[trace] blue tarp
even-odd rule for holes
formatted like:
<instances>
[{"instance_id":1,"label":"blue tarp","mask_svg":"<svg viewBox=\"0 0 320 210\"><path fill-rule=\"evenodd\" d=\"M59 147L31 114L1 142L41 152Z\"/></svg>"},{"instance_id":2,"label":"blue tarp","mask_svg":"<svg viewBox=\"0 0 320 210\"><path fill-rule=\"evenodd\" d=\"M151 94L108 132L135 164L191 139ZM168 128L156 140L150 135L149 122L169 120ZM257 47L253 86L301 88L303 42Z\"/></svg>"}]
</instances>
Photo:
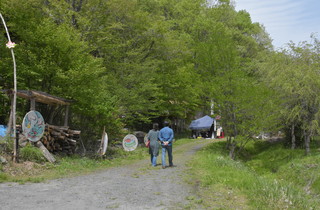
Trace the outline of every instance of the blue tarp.
<instances>
[{"instance_id":1,"label":"blue tarp","mask_svg":"<svg viewBox=\"0 0 320 210\"><path fill-rule=\"evenodd\" d=\"M203 117L196 120L193 120L189 126L189 129L194 130L199 130L210 129L214 121L214 118L211 118L211 117L207 115Z\"/></svg>"},{"instance_id":2,"label":"blue tarp","mask_svg":"<svg viewBox=\"0 0 320 210\"><path fill-rule=\"evenodd\" d=\"M0 126L0 137L5 137L6 133L6 129L7 131L6 126L2 125L1 125Z\"/></svg>"}]
</instances>

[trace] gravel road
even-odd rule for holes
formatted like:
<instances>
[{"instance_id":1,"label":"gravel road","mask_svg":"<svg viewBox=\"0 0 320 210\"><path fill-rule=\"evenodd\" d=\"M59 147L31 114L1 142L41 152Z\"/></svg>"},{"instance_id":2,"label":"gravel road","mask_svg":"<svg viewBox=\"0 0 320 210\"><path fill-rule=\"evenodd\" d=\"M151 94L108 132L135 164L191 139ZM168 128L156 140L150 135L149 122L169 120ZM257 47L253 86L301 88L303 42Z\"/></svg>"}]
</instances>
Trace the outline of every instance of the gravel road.
<instances>
[{"instance_id":1,"label":"gravel road","mask_svg":"<svg viewBox=\"0 0 320 210\"><path fill-rule=\"evenodd\" d=\"M194 202L197 198L193 186L186 184L184 178L184 174L188 172L186 163L196 150L200 149L204 145L210 142L210 140L196 140L198 143L185 144L178 147L173 146L173 161L176 166L164 169L161 168L159 156L157 167L151 167L149 159L143 160L130 165L111 168L92 174L62 179L52 180L42 183L29 183L25 184L9 183L0 184L0 210L18 209L29 210L27 209L38 210L52 209L57 210L108 209L185 209L189 208L194 209L199 209L203 208Z\"/></svg>"}]
</instances>

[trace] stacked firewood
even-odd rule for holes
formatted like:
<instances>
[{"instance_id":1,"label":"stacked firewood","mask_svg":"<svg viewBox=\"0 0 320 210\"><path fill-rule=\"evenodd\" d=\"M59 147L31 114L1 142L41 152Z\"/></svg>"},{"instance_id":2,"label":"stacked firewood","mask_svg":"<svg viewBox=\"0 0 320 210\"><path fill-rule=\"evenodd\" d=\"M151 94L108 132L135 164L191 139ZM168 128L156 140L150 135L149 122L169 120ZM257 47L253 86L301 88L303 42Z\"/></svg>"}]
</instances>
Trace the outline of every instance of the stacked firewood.
<instances>
[{"instance_id":1,"label":"stacked firewood","mask_svg":"<svg viewBox=\"0 0 320 210\"><path fill-rule=\"evenodd\" d=\"M46 124L45 129L44 135L41 139L41 141L46 148L52 153L64 153L70 155L70 154L74 154L76 149L77 144L77 140L79 140L81 131L77 130L72 130L67 126L58 126Z\"/></svg>"}]
</instances>

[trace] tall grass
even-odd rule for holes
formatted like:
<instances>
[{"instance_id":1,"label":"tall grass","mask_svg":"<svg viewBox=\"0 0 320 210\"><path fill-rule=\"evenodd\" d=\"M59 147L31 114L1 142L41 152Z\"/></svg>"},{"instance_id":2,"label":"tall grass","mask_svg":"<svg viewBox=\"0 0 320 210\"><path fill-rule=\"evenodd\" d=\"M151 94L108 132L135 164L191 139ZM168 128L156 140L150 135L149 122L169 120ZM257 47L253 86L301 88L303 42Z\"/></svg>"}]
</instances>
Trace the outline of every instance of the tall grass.
<instances>
[{"instance_id":1,"label":"tall grass","mask_svg":"<svg viewBox=\"0 0 320 210\"><path fill-rule=\"evenodd\" d=\"M19 153L20 160L25 161L43 162L45 161L45 159L41 151L37 148L29 144L28 145L20 149L20 155Z\"/></svg>"},{"instance_id":2,"label":"tall grass","mask_svg":"<svg viewBox=\"0 0 320 210\"><path fill-rule=\"evenodd\" d=\"M198 179L201 184L202 189L216 189L228 191L224 196L225 200L222 205L220 200L219 208L233 208L233 207L245 209L315 209L320 203L318 199L317 188L320 182L318 178L315 162L320 160L320 156L316 155L311 158L302 156L301 151L293 151L285 149L280 145L253 145L249 145L248 153L244 156L245 161L241 160L235 161L230 159L225 152L225 142L218 142L212 144L196 154L196 156L190 163L191 169L194 175L194 179ZM203 201L209 206L216 206L216 200L208 200ZM230 206L230 191L232 194L233 206ZM307 165L313 167L312 171L305 168ZM308 191L305 187L309 185ZM311 185L309 180L313 180ZM301 174L305 175L302 179ZM314 161L310 161L310 160L318 159Z\"/></svg>"}]
</instances>

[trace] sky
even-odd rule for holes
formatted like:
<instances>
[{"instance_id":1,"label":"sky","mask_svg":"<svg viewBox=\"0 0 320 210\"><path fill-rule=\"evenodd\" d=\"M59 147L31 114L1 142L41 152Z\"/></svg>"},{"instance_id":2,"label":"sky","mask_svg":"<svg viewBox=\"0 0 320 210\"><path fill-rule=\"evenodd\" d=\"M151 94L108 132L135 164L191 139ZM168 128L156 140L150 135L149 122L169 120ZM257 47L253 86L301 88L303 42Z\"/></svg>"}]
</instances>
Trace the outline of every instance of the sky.
<instances>
[{"instance_id":1,"label":"sky","mask_svg":"<svg viewBox=\"0 0 320 210\"><path fill-rule=\"evenodd\" d=\"M235 0L235 8L237 11L242 10L246 10L250 14L252 22L258 22L263 25L273 41L272 42L276 49L281 48L291 41L297 44L302 41L311 42L310 34L315 34L317 38L320 38L320 0Z\"/></svg>"}]
</instances>

